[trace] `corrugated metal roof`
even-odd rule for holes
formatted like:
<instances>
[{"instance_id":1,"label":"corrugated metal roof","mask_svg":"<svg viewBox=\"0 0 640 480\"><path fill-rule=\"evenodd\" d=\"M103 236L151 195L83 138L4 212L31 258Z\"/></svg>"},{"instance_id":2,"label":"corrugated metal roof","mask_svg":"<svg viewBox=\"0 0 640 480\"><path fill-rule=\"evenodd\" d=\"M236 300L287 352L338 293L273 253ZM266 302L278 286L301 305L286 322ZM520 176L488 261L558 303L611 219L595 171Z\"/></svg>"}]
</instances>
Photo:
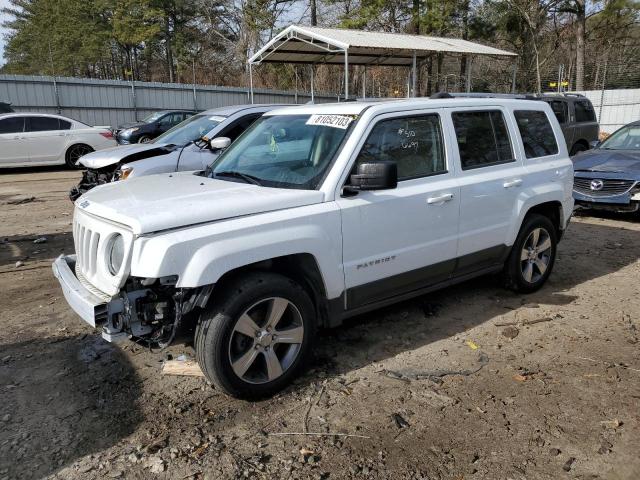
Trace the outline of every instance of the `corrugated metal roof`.
<instances>
[{"instance_id":1,"label":"corrugated metal roof","mask_svg":"<svg viewBox=\"0 0 640 480\"><path fill-rule=\"evenodd\" d=\"M349 63L355 65L373 64L407 66L412 64L414 52L418 58L425 57L428 53L439 52L444 53L514 57L518 54L461 39L406 34L291 25L275 37L249 59L249 63L281 62L286 63L328 63L343 64L346 50Z\"/></svg>"}]
</instances>

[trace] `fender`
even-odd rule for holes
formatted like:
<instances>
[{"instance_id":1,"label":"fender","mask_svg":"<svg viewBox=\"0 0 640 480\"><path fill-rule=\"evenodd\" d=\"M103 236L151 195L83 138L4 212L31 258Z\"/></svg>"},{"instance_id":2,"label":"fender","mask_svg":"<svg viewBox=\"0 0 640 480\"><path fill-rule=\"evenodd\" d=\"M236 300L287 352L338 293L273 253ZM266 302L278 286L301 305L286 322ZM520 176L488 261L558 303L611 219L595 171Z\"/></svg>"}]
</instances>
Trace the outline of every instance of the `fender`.
<instances>
[{"instance_id":1,"label":"fender","mask_svg":"<svg viewBox=\"0 0 640 480\"><path fill-rule=\"evenodd\" d=\"M344 289L344 278L342 267L341 221L340 212L335 202L327 202L296 209L290 209L243 217L141 237L134 242L130 274L137 277L156 278L177 275L178 279L176 286L180 288L191 288L214 284L225 274L236 269L253 263L287 255L306 253L312 255L316 261L323 279L328 298L337 298Z\"/></svg>"},{"instance_id":2,"label":"fender","mask_svg":"<svg viewBox=\"0 0 640 480\"><path fill-rule=\"evenodd\" d=\"M530 209L538 205L549 202L559 202L558 211L560 218L560 228L564 229L571 214L571 208L567 212L561 207L568 201L563 184L554 182L536 186L535 192L531 189L523 191L519 196L514 206L513 218L518 220L512 223L505 240L506 245L513 245L516 239L526 215Z\"/></svg>"}]
</instances>

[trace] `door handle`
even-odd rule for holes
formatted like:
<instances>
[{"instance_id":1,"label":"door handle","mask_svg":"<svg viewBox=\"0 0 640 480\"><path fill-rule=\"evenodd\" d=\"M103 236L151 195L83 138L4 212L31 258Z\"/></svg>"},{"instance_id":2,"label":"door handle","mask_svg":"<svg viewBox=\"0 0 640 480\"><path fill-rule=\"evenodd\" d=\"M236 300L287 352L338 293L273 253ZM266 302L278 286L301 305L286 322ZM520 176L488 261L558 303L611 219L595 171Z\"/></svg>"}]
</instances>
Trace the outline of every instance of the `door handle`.
<instances>
[{"instance_id":1,"label":"door handle","mask_svg":"<svg viewBox=\"0 0 640 480\"><path fill-rule=\"evenodd\" d=\"M522 184L522 179L516 179L514 180L505 182L503 185L504 188L509 188L518 186Z\"/></svg>"},{"instance_id":2,"label":"door handle","mask_svg":"<svg viewBox=\"0 0 640 480\"><path fill-rule=\"evenodd\" d=\"M451 201L453 198L453 194L449 193L434 197L429 197L427 200L427 204L432 205L437 204L441 204L445 202Z\"/></svg>"}]
</instances>

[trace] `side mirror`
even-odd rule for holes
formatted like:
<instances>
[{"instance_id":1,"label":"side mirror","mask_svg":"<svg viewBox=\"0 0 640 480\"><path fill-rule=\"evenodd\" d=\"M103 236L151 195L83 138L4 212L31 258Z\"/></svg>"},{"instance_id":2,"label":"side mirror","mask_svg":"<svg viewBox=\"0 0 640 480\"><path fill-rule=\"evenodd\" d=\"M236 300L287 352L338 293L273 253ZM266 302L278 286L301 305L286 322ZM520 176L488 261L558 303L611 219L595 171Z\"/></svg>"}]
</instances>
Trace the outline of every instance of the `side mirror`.
<instances>
[{"instance_id":1,"label":"side mirror","mask_svg":"<svg viewBox=\"0 0 640 480\"><path fill-rule=\"evenodd\" d=\"M398 175L396 162L390 161L382 161L371 163L362 163L358 165L357 173L350 176L350 181L349 190L354 191L383 190L396 188Z\"/></svg>"},{"instance_id":2,"label":"side mirror","mask_svg":"<svg viewBox=\"0 0 640 480\"><path fill-rule=\"evenodd\" d=\"M589 143L589 147L592 149L598 148L601 144L602 143L598 140L596 140Z\"/></svg>"},{"instance_id":3,"label":"side mirror","mask_svg":"<svg viewBox=\"0 0 640 480\"><path fill-rule=\"evenodd\" d=\"M209 146L210 150L215 152L217 151L226 149L231 143L231 139L227 137L217 137L209 141Z\"/></svg>"}]
</instances>

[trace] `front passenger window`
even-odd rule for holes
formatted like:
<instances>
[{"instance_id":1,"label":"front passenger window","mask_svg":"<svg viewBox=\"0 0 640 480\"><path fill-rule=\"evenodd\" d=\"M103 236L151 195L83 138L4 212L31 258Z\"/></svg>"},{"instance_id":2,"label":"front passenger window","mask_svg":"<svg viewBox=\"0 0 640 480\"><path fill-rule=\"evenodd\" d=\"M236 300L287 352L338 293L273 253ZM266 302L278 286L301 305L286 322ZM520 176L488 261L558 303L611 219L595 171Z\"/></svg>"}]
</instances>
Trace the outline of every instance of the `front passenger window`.
<instances>
[{"instance_id":1,"label":"front passenger window","mask_svg":"<svg viewBox=\"0 0 640 480\"><path fill-rule=\"evenodd\" d=\"M462 169L466 170L494 165L514 161L514 157L505 120L501 111L472 111L456 112L452 115L459 151Z\"/></svg>"},{"instance_id":2,"label":"front passenger window","mask_svg":"<svg viewBox=\"0 0 640 480\"><path fill-rule=\"evenodd\" d=\"M380 161L396 161L399 181L422 177L446 172L445 157L439 116L435 114L418 116L383 120L377 123L368 137L356 161L356 165L362 163L374 163Z\"/></svg>"}]
</instances>

